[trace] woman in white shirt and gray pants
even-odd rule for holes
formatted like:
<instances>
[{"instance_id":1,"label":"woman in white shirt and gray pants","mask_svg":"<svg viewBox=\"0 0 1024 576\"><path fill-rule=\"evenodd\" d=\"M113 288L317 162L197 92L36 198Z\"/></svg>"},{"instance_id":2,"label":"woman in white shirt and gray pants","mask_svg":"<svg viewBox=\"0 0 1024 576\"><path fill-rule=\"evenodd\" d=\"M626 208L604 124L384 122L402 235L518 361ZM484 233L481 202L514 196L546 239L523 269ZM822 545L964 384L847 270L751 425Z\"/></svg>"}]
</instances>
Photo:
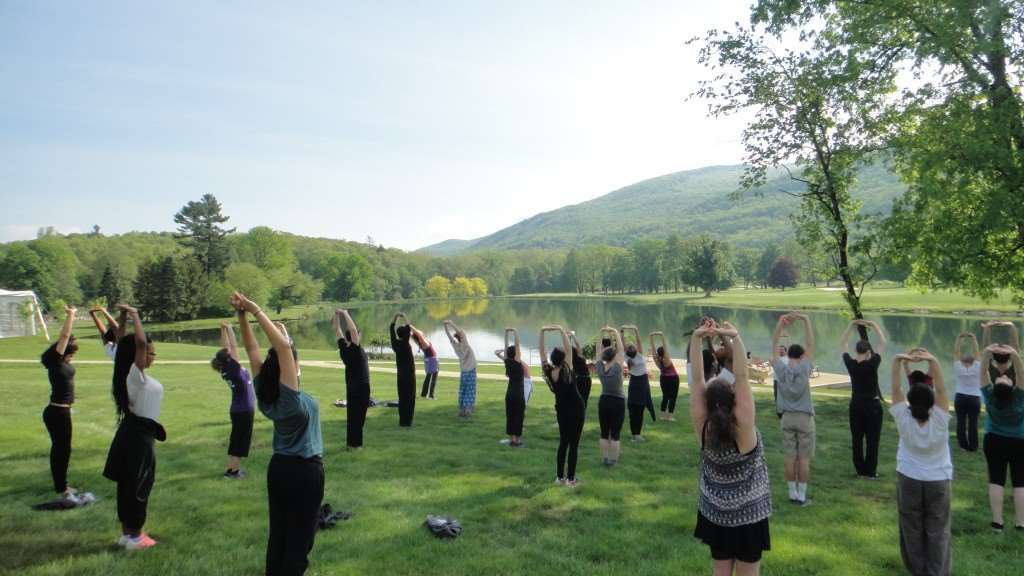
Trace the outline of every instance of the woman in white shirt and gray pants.
<instances>
[{"instance_id":1,"label":"woman in white shirt and gray pants","mask_svg":"<svg viewBox=\"0 0 1024 576\"><path fill-rule=\"evenodd\" d=\"M935 357L922 348L916 348L909 353L895 355L892 368L891 412L899 434L897 457L897 492L901 557L910 574L940 576L951 574L951 518L950 514L952 467L949 445L949 420L948 399L941 369ZM912 384L905 396L902 389L904 364L927 361L929 374L934 387L921 383Z\"/></svg>"}]
</instances>

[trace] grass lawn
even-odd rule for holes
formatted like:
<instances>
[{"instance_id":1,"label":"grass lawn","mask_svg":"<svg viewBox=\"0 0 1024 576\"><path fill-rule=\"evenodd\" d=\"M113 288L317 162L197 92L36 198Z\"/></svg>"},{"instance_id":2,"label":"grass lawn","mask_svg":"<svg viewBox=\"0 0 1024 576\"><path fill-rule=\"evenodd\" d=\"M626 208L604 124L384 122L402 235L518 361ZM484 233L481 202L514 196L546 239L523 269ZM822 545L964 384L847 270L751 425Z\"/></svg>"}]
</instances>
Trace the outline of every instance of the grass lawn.
<instances>
[{"instance_id":1,"label":"grass lawn","mask_svg":"<svg viewBox=\"0 0 1024 576\"><path fill-rule=\"evenodd\" d=\"M707 299L702 293L681 293L609 295L541 294L522 296L529 298L611 298L650 302L673 300L691 301L695 305L771 309L823 309L846 310L841 291L824 289L824 285L814 288L805 285L795 289L780 290L774 289L748 289L736 288L714 293ZM916 289L904 287L879 287L871 286L865 290L862 300L862 306L865 311L922 313L937 315L946 314L969 314L1019 312L1021 308L1013 303L1009 294L1005 291L996 299L988 302L956 292L948 291L932 291L923 293ZM834 283L833 288L841 287Z\"/></svg>"},{"instance_id":2,"label":"grass lawn","mask_svg":"<svg viewBox=\"0 0 1024 576\"><path fill-rule=\"evenodd\" d=\"M624 443L621 465L612 471L599 466L595 396L591 400L579 463L580 486L575 491L552 485L557 437L551 394L540 384L528 410L523 450L511 450L498 444L504 433L503 384L481 380L476 417L467 422L455 418L457 381L442 378L438 401L419 401L412 431L398 430L396 409L371 408L366 425L366 449L353 454L344 450L345 412L329 404L344 393L341 370L304 367L302 385L320 400L325 446L326 502L355 514L352 519L318 535L308 574L697 574L710 572L708 550L691 537L696 517L698 450L687 420L684 390L678 423L646 423L647 444ZM0 509L0 573L24 575L254 574L262 572L267 528L265 472L270 453L271 423L258 414L247 481L222 480L227 439L229 392L217 375L204 365L159 365L160 360L207 360L213 348L157 343L158 360L151 373L165 385L162 418L169 440L157 446L158 468L146 528L161 544L151 550L128 554L113 545L118 535L113 484L100 475L114 428L109 365L79 365L73 451L69 478L74 486L97 493L101 501L89 508L65 512L34 512L28 506L52 497L48 465L49 440L40 415L49 395L45 371L37 364L0 364ZM895 506L895 430L890 420L884 427L879 481L856 480L850 462L845 400L818 398L818 451L810 493L815 505L802 509L787 503L777 423L768 395L760 395L758 418L766 440L775 509L771 522L774 549L765 556L762 573L788 576L834 574L863 576L901 573ZM956 451L953 509L954 559L957 574L1000 575L1017 573L1024 558L1024 534L1011 531L997 538L988 531L984 457ZM420 524L428 513L453 515L465 525L463 536L453 542L434 539ZM37 358L44 344L38 339L0 340L0 358ZM374 397L395 398L393 375L373 373ZM81 359L103 359L97 342L82 341Z\"/></svg>"}]
</instances>

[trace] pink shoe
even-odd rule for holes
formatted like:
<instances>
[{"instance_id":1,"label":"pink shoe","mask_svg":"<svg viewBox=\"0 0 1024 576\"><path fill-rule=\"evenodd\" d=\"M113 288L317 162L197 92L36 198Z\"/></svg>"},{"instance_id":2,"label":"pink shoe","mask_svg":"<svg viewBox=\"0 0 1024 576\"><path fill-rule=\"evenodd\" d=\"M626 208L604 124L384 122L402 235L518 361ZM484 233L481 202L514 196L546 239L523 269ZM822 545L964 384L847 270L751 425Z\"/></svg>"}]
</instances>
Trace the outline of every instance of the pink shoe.
<instances>
[{"instance_id":1,"label":"pink shoe","mask_svg":"<svg viewBox=\"0 0 1024 576\"><path fill-rule=\"evenodd\" d=\"M143 533L135 538L128 538L124 546L126 550L138 550L150 548L158 543L147 534Z\"/></svg>"},{"instance_id":2,"label":"pink shoe","mask_svg":"<svg viewBox=\"0 0 1024 576\"><path fill-rule=\"evenodd\" d=\"M566 480L564 485L570 488L574 488L578 485L578 481L577 479L574 479L570 480Z\"/></svg>"}]
</instances>

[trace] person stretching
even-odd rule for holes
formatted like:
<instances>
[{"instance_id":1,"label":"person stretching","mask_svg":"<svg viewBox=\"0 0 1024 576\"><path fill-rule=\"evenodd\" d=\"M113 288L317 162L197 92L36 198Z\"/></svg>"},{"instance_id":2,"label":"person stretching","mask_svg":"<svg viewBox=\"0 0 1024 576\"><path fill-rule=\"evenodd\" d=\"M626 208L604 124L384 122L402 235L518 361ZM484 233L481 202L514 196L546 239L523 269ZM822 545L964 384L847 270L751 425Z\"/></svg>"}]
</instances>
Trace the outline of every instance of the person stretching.
<instances>
[{"instance_id":1,"label":"person stretching","mask_svg":"<svg viewBox=\"0 0 1024 576\"><path fill-rule=\"evenodd\" d=\"M412 331L412 335L424 357L424 364L425 378L422 386L421 397L435 399L435 389L438 377L439 367L439 363L435 348L425 334L414 326L410 325Z\"/></svg>"},{"instance_id":2,"label":"person stretching","mask_svg":"<svg viewBox=\"0 0 1024 576\"><path fill-rule=\"evenodd\" d=\"M415 383L416 379L414 358L410 343L411 327L404 313L397 313L392 320L389 330L392 349L395 355L397 372L396 381L399 406L399 427L408 429L412 425L415 408ZM402 324L398 325L400 319Z\"/></svg>"},{"instance_id":3,"label":"person stretching","mask_svg":"<svg viewBox=\"0 0 1024 576\"><path fill-rule=\"evenodd\" d=\"M787 358L774 360L773 367L775 376L779 383L779 392L777 402L777 412L781 413L781 426L784 455L785 477L788 488L790 501L802 505L810 503L806 495L809 480L811 460L814 456L816 432L809 380L813 366L814 344L813 332L809 318L803 314L793 312L780 317L772 337L772 348L776 349L783 330L796 319L802 321L805 328L805 347L794 343L787 349Z\"/></svg>"},{"instance_id":4,"label":"person stretching","mask_svg":"<svg viewBox=\"0 0 1024 576\"><path fill-rule=\"evenodd\" d=\"M75 379L76 369L72 362L78 346L72 330L77 310L73 307L65 306L66 317L57 341L46 349L41 356L41 363L46 369L51 389L49 403L42 412L42 419L51 439L51 448L49 456L50 468L54 489L63 499L77 503L77 491L68 485L67 476L70 461L72 438L72 417L71 408L75 399Z\"/></svg>"},{"instance_id":5,"label":"person stretching","mask_svg":"<svg viewBox=\"0 0 1024 576\"><path fill-rule=\"evenodd\" d=\"M332 322L341 359L345 367L347 448L351 450L360 449L363 445L363 431L371 396L368 357L361 344L361 336L348 310L336 309ZM342 330L342 320L346 326Z\"/></svg>"},{"instance_id":6,"label":"person stretching","mask_svg":"<svg viewBox=\"0 0 1024 576\"><path fill-rule=\"evenodd\" d=\"M475 405L477 381L477 364L474 351L470 345L464 331L449 320L444 320L444 331L460 361L460 378L458 402L459 406L459 416L465 418L470 417L474 411Z\"/></svg>"},{"instance_id":7,"label":"person stretching","mask_svg":"<svg viewBox=\"0 0 1024 576\"><path fill-rule=\"evenodd\" d=\"M155 441L165 441L166 433L159 421L164 390L160 382L148 374L156 356L155 347L145 332L138 311L134 308L121 303L117 307L128 315L134 325L134 334L124 336L118 341L113 370L112 389L119 424L109 450L103 473L104 477L117 483L117 514L122 527L122 534L117 543L128 550L146 549L156 545L156 541L143 532L151 490L154 484L156 466Z\"/></svg>"},{"instance_id":8,"label":"person stretching","mask_svg":"<svg viewBox=\"0 0 1024 576\"><path fill-rule=\"evenodd\" d=\"M622 327L622 335L624 339L627 333L631 332L634 336L633 343L626 345L626 363L629 373L629 386L627 402L629 414L630 428L633 442L643 442L642 432L644 420L644 409L649 410L652 420L656 419L651 395L649 378L639 330L636 326L628 325Z\"/></svg>"},{"instance_id":9,"label":"person stretching","mask_svg":"<svg viewBox=\"0 0 1024 576\"><path fill-rule=\"evenodd\" d=\"M982 371L981 390L987 412L983 450L987 461L989 484L989 500L992 519L991 526L994 531L1003 532L1003 511L1004 489L1007 473L1009 468L1015 514L1015 527L1024 532L1024 389L1006 371L992 376L992 371ZM1019 353L1016 349L1009 345L992 344L985 348L982 359L982 366L988 366L995 355L1005 355L1011 364L1009 371L1016 374L1024 370Z\"/></svg>"},{"instance_id":10,"label":"person stretching","mask_svg":"<svg viewBox=\"0 0 1024 576\"><path fill-rule=\"evenodd\" d=\"M573 487L577 486L576 470L579 444L583 428L584 412L584 405L571 370L571 366L567 359L566 351L571 347L569 337L563 327L556 325L550 325L540 328L539 345L542 362L542 374L549 388L555 394L555 407L559 431L559 444L556 456L556 476L555 483ZM547 332L557 332L561 337L562 346L553 348L549 358L546 353L545 336Z\"/></svg>"},{"instance_id":11,"label":"person stretching","mask_svg":"<svg viewBox=\"0 0 1024 576\"><path fill-rule=\"evenodd\" d=\"M610 467L616 465L619 459L620 449L620 433L625 419L626 405L626 396L623 389L623 378L624 348L620 333L614 328L606 326L601 329L600 343L596 351L598 360L595 364L595 370L601 384L601 394L599 398L598 409L600 428L600 445L603 465ZM611 334L611 339L605 336Z\"/></svg>"},{"instance_id":12,"label":"person stretching","mask_svg":"<svg viewBox=\"0 0 1024 576\"><path fill-rule=\"evenodd\" d=\"M853 462L858 477L877 478L878 450L882 427L882 399L878 379L878 371L885 348L886 341L884 333L876 323L866 320L854 319L840 338L840 348L843 361L851 380L852 393L849 408L849 424L852 438ZM877 349L873 349L868 339L858 340L855 346L856 357L851 357L848 351L849 338L853 330L859 327L873 330L878 336Z\"/></svg>"},{"instance_id":13,"label":"person stretching","mask_svg":"<svg viewBox=\"0 0 1024 576\"><path fill-rule=\"evenodd\" d=\"M116 345L120 338L124 336L124 327L126 323L126 316L123 309L121 313L121 322L117 322L103 306L90 309L89 313L100 335L105 354L113 361L116 353ZM97 315L102 314L106 320L107 324L105 327L103 322Z\"/></svg>"},{"instance_id":14,"label":"person stretching","mask_svg":"<svg viewBox=\"0 0 1024 576\"><path fill-rule=\"evenodd\" d=\"M694 535L710 547L714 575L758 575L763 552L770 549L769 518L772 512L771 493L762 437L756 426L756 410L746 362L737 362L732 380L719 375L705 382L701 340L706 336L718 335L730 340L735 353L745 358L745 347L736 329L726 321L720 327L710 324L699 327L692 333L690 365L694 368L690 383L690 413L692 425L700 446L701 462L698 515Z\"/></svg>"},{"instance_id":15,"label":"person stretching","mask_svg":"<svg viewBox=\"0 0 1024 576\"><path fill-rule=\"evenodd\" d=\"M495 350L495 355L504 362L508 384L505 397L506 417L506 433L509 437L507 442L510 447L521 447L526 404L525 376L527 372L526 363L522 361L519 337L517 331L512 328L506 328L504 338L505 350Z\"/></svg>"},{"instance_id":16,"label":"person stretching","mask_svg":"<svg viewBox=\"0 0 1024 576\"><path fill-rule=\"evenodd\" d=\"M586 411L591 393L592 385L592 380L589 369L587 360L583 352L582 347L576 335L575 331L569 332L570 343L572 347L572 369L579 394L583 401L584 409L584 421Z\"/></svg>"},{"instance_id":17,"label":"person stretching","mask_svg":"<svg viewBox=\"0 0 1024 576\"><path fill-rule=\"evenodd\" d=\"M905 567L911 574L945 576L951 573L951 518L950 514L952 467L948 439L949 411L943 376L937 360L923 348L916 348L909 354L900 354L894 357L891 382L892 413L899 435L897 458L897 499L899 515L900 550ZM926 361L932 386L919 382L911 385L905 398L901 386L901 364Z\"/></svg>"},{"instance_id":18,"label":"person stretching","mask_svg":"<svg viewBox=\"0 0 1024 576\"><path fill-rule=\"evenodd\" d=\"M254 418L255 397L250 374L240 363L234 331L228 323L221 323L221 347L211 361L211 367L218 372L231 389L232 397L229 412L232 426L229 440L227 468L223 476L230 479L245 479L245 473L240 467L241 458L247 458L250 449Z\"/></svg>"},{"instance_id":19,"label":"person stretching","mask_svg":"<svg viewBox=\"0 0 1024 576\"><path fill-rule=\"evenodd\" d=\"M659 371L659 382L662 392L662 397L660 409L662 421L675 421L674 414L680 383L679 377L673 361L669 353L668 344L663 332L656 331L650 333L649 337L653 360ZM660 339L660 345L656 345L656 337Z\"/></svg>"},{"instance_id":20,"label":"person stretching","mask_svg":"<svg viewBox=\"0 0 1024 576\"><path fill-rule=\"evenodd\" d=\"M961 332L957 337L954 348L954 363L953 367L957 385L954 400L957 427L956 432L959 448L969 452L976 452L979 446L978 424L981 404L981 379L982 365L980 360L979 345L976 336L970 332ZM970 350L963 351L961 344L963 340L970 340Z\"/></svg>"},{"instance_id":21,"label":"person stretching","mask_svg":"<svg viewBox=\"0 0 1024 576\"><path fill-rule=\"evenodd\" d=\"M324 492L323 444L318 402L300 389L297 368L290 341L256 304L236 291L231 297L230 305L238 311L242 337L252 372L255 376L255 389L260 411L273 422L273 455L267 467L267 489L269 509L269 533L267 542L265 571L267 575L302 575L308 567L308 554L312 549L318 525L320 508ZM272 347L264 358L245 314L254 315Z\"/></svg>"}]
</instances>

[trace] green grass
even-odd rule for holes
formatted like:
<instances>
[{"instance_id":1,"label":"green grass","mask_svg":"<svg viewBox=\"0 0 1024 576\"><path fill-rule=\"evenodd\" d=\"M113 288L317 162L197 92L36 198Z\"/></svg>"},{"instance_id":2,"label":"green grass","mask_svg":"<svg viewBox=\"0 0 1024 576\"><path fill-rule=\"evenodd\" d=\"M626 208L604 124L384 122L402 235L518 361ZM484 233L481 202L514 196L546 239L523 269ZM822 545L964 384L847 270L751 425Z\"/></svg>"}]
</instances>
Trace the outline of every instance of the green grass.
<instances>
[{"instance_id":1,"label":"green grass","mask_svg":"<svg viewBox=\"0 0 1024 576\"><path fill-rule=\"evenodd\" d=\"M684 392L678 423L646 423L647 444L624 443L620 467L609 471L598 465L596 398L592 399L580 455L580 486L574 491L552 485L557 432L550 393L538 385L527 415L524 449L513 451L497 444L504 431L503 384L489 381L480 382L477 415L467 423L455 418L456 381L444 377L439 383L439 401L418 403L414 429L400 432L395 409L371 408L366 427L366 450L354 454L343 450L345 412L329 405L344 388L341 370L306 367L302 386L320 400L325 446L326 502L355 514L352 519L318 535L309 574L696 574L709 572L708 549L691 538L696 515L698 450L687 421ZM49 391L44 370L36 364L0 364L0 509L0 573L24 575L253 574L262 571L267 524L264 472L270 455L271 424L258 414L251 457L245 463L251 478L240 482L220 480L229 429L227 388L207 366L158 364L160 360L207 359L213 348L158 343L158 363L151 371L166 387L162 416L169 440L157 446L158 470L146 528L161 542L154 550L127 554L112 545L118 534L113 485L100 474L114 428L109 366L83 364L78 367L71 483L101 497L95 507L67 512L33 512L28 506L52 497L47 458L49 443L40 415ZM777 422L767 396L759 396L759 422L767 444L775 510L771 520L773 548L765 557L762 573L787 576L833 574L864 576L900 573L894 487L895 433L891 420L885 424L881 454L881 480L873 482L853 478L844 400L819 398L818 452L811 489L814 506L799 509L786 502ZM958 574L1005 575L1024 560L1024 535L1012 532L997 538L989 533L983 456L954 451L954 563ZM437 541L419 525L430 512L454 515L466 530L456 541ZM0 358L37 358L43 342L27 338L0 341ZM373 390L376 398L395 398L393 375L374 373ZM102 359L98 344L83 340L82 359Z\"/></svg>"},{"instance_id":2,"label":"green grass","mask_svg":"<svg viewBox=\"0 0 1024 576\"><path fill-rule=\"evenodd\" d=\"M603 298L624 299L642 302L655 302L681 300L704 306L739 307L765 309L806 309L847 310L841 291L802 286L795 289L780 290L776 289L735 288L713 294L706 299L702 293L678 293L610 295L596 294L536 294L514 297L547 299L570 298ZM987 301L952 291L931 291L923 293L917 289L905 287L879 287L871 286L865 290L862 300L863 311L909 313L935 315L987 315L1012 312L1019 313L1021 308L1013 302L1009 293L1004 291L995 300Z\"/></svg>"}]
</instances>

